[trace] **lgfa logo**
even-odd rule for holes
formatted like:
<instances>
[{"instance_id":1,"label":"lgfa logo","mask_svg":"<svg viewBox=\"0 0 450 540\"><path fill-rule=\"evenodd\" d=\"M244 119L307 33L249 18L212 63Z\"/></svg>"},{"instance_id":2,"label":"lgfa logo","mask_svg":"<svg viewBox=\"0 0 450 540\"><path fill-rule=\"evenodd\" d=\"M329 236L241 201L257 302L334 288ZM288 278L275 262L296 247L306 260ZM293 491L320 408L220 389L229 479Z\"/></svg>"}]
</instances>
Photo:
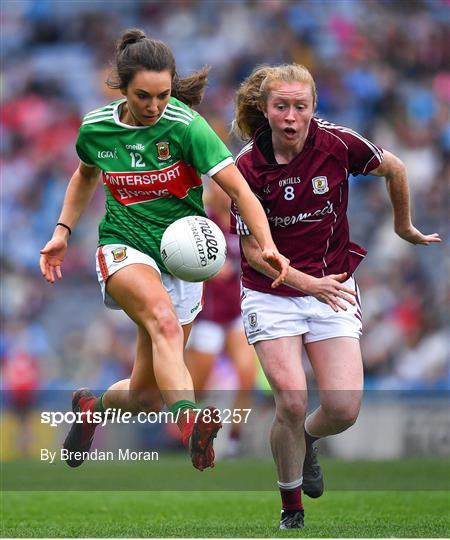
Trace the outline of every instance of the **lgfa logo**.
<instances>
[{"instance_id":1,"label":"lgfa logo","mask_svg":"<svg viewBox=\"0 0 450 540\"><path fill-rule=\"evenodd\" d=\"M100 159L104 159L108 158L113 159L117 159L117 150L118 149L114 148L114 151L106 150L99 150L97 156Z\"/></svg>"}]
</instances>

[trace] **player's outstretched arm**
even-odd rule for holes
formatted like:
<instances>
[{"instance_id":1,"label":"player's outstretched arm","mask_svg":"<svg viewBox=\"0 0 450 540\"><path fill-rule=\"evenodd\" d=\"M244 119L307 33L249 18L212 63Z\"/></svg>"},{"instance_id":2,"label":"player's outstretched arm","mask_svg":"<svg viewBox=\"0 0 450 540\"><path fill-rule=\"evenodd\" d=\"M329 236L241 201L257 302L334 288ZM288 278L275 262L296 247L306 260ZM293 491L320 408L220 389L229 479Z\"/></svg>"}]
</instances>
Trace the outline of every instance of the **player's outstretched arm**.
<instances>
[{"instance_id":1,"label":"player's outstretched arm","mask_svg":"<svg viewBox=\"0 0 450 540\"><path fill-rule=\"evenodd\" d=\"M402 161L396 156L388 151L384 150L384 158L381 164L369 174L377 176L384 176L386 179L386 185L393 209L394 223L394 230L401 238L413 244L429 245L431 243L442 242L438 233L425 235L412 224L410 205L410 198L406 167Z\"/></svg>"},{"instance_id":2,"label":"player's outstretched arm","mask_svg":"<svg viewBox=\"0 0 450 540\"><path fill-rule=\"evenodd\" d=\"M272 237L266 215L262 206L235 165L229 165L213 176L214 181L225 191L236 205L240 214L251 231L261 251L261 256L268 266L276 271L271 275L274 279L271 287L275 288L285 280L289 266L289 260L278 252Z\"/></svg>"},{"instance_id":3,"label":"player's outstretched arm","mask_svg":"<svg viewBox=\"0 0 450 540\"><path fill-rule=\"evenodd\" d=\"M334 311L347 310L346 303L355 304L356 291L342 283L348 279L347 273L329 275L321 278L317 278L304 273L289 266L287 275L284 284L314 297L320 301L331 306ZM261 273L269 277L274 277L274 270L263 260L257 243L253 236L240 236L244 254L250 266Z\"/></svg>"},{"instance_id":4,"label":"player's outstretched arm","mask_svg":"<svg viewBox=\"0 0 450 540\"><path fill-rule=\"evenodd\" d=\"M60 280L62 277L61 266L67 250L70 232L75 226L83 212L89 204L95 191L99 177L100 170L95 167L89 167L81 163L73 175L68 185L61 213L51 239L40 252L40 267L42 275L49 283L55 283L55 277Z\"/></svg>"}]
</instances>

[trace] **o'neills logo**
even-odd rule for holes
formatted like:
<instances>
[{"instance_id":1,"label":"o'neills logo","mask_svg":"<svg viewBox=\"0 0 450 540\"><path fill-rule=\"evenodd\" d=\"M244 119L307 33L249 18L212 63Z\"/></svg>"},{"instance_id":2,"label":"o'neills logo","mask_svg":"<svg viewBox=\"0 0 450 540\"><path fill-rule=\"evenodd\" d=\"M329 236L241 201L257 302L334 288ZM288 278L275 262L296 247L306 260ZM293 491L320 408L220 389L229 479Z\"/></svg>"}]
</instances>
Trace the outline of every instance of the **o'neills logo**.
<instances>
[{"instance_id":1,"label":"o'neills logo","mask_svg":"<svg viewBox=\"0 0 450 540\"><path fill-rule=\"evenodd\" d=\"M206 241L207 258L211 260L216 260L216 256L219 250L217 241L207 221L205 220L199 219L198 222L200 226L200 229Z\"/></svg>"},{"instance_id":2,"label":"o'neills logo","mask_svg":"<svg viewBox=\"0 0 450 540\"><path fill-rule=\"evenodd\" d=\"M191 230L194 241L195 242L200 261L201 266L203 267L207 265L207 260L204 248L204 243L202 238L197 227L197 220L193 219L194 220L189 220L189 226Z\"/></svg>"},{"instance_id":3,"label":"o'neills logo","mask_svg":"<svg viewBox=\"0 0 450 540\"><path fill-rule=\"evenodd\" d=\"M201 266L203 267L207 265L208 260L216 260L216 257L219 251L218 244L213 232L208 224L207 220L200 218L194 218L189 224L199 257Z\"/></svg>"},{"instance_id":4,"label":"o'neills logo","mask_svg":"<svg viewBox=\"0 0 450 540\"><path fill-rule=\"evenodd\" d=\"M136 150L143 151L145 150L145 146L143 144L139 143L137 144L127 144L125 147L126 149L131 150Z\"/></svg>"}]
</instances>

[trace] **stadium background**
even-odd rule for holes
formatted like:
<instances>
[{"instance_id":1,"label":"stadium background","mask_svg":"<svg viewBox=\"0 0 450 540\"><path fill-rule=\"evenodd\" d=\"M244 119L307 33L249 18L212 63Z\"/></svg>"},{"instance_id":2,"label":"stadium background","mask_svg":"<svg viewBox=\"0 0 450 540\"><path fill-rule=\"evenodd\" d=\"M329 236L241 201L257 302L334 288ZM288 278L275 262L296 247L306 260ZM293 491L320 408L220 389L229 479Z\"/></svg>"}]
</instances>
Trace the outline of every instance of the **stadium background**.
<instances>
[{"instance_id":1,"label":"stadium background","mask_svg":"<svg viewBox=\"0 0 450 540\"><path fill-rule=\"evenodd\" d=\"M240 143L229 136L235 89L256 64L298 61L310 68L318 86L318 116L353 128L399 156L408 167L415 225L426 233L440 232L443 244L426 248L412 246L395 237L383 179L364 177L352 179L349 215L353 240L365 246L370 253L356 274L362 293L365 332L362 343L369 406L366 415L365 445L354 455L357 434L341 437L344 442L325 448L330 455L355 458L376 447L373 458L392 458L407 454L444 455L449 447L449 415L445 408L450 384L448 253L449 223L448 189L450 174L450 6L449 0L387 0L241 1L173 0L169 1L51 0L5 0L1 7L2 103L0 119L2 160L1 185L1 343L2 390L13 390L28 396L23 406L32 413L42 408L42 396L54 391L64 392L83 385L100 390L128 375L133 361L134 329L122 315L103 308L94 268L98 221L103 212L103 191L99 188L93 202L72 235L62 281L51 288L41 277L38 264L39 252L53 230L68 181L77 164L74 143L82 115L116 97L104 85L116 38L124 28L135 26L168 43L174 51L180 73L185 74L207 63L212 66L207 93L199 110L236 153ZM11 405L10 393L3 393L3 460L33 455L46 435L38 434L34 443L21 444L14 440L23 419ZM389 436L376 446L367 438L379 415L378 404L385 404L382 419L391 419ZM232 390L235 383L233 372L223 358L213 376L213 384ZM263 382L255 390L255 406L264 411ZM253 452L268 453L267 438L261 437ZM397 441L407 413L410 430ZM24 394L30 390L41 390L43 394ZM424 438L423 425L431 427Z\"/></svg>"},{"instance_id":2,"label":"stadium background","mask_svg":"<svg viewBox=\"0 0 450 540\"><path fill-rule=\"evenodd\" d=\"M395 237L383 180L369 177L352 179L349 214L353 239L370 250L357 275L362 292L365 332L362 343L366 376L365 403L359 423L345 434L321 445L328 490L316 505L307 500L308 527L303 536L448 536L450 527L444 508L448 509L450 426L448 399L450 384L448 253L450 153L450 4L448 0L363 0L253 1L173 0L169 1L53 0L6 0L1 3L2 104L0 117L1 173L1 325L0 354L2 374L1 457L2 487L9 493L2 496L2 536L273 536L278 502L267 438L273 407L262 380L254 391L254 406L260 420L246 431L247 448L242 463L221 463L210 476L194 476L185 458L129 470L88 465L77 471L39 467L38 448L58 443L65 433L40 426L39 411L48 407L67 411L71 389L84 385L100 391L130 372L134 346L134 330L125 317L103 308L94 270L97 224L104 208L101 188L72 236L62 282L52 287L41 278L38 265L39 252L54 228L69 177L77 164L74 143L82 114L115 98L104 85L116 38L125 27L137 26L172 46L182 75L207 63L213 67L201 112L236 153L240 144L229 137L235 89L256 64L296 61L307 65L316 79L319 94L318 115L330 121L350 126L400 156L408 167L415 224L425 232L440 232L442 245L416 248ZM148 428L133 433L120 425L118 430L104 430L96 443L105 448L126 442L152 450L157 442L167 449L179 448L170 433ZM221 359L211 384L232 390L236 382L226 359ZM159 493L157 498L122 490L197 489L197 494ZM80 489L78 496L45 490ZM201 494L204 489L237 490L228 492ZM256 496L243 490L260 490Z\"/></svg>"}]
</instances>

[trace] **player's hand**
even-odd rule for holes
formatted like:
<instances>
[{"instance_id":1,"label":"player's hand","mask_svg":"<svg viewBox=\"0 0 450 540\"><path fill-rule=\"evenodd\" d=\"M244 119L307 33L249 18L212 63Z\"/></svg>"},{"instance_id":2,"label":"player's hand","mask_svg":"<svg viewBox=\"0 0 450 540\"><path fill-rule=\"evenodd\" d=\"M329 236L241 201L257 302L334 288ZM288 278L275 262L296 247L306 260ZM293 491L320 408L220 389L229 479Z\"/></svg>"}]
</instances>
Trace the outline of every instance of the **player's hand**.
<instances>
[{"instance_id":1,"label":"player's hand","mask_svg":"<svg viewBox=\"0 0 450 540\"><path fill-rule=\"evenodd\" d=\"M278 277L272 282L271 287L274 288L278 287L282 283L283 283L287 275L289 267L290 262L287 258L280 254L276 248L265 248L262 252L262 259L266 262L279 273Z\"/></svg>"},{"instance_id":2,"label":"player's hand","mask_svg":"<svg viewBox=\"0 0 450 540\"><path fill-rule=\"evenodd\" d=\"M324 278L316 278L309 276L310 280L311 280L303 290L320 301L329 305L336 313L340 309L346 311L347 307L346 302L352 305L356 304L355 295L356 297L356 291L342 283L348 279L347 273L342 273L340 274L335 274L323 277Z\"/></svg>"},{"instance_id":3,"label":"player's hand","mask_svg":"<svg viewBox=\"0 0 450 540\"><path fill-rule=\"evenodd\" d=\"M60 280L62 278L61 265L67 250L67 241L62 238L57 237L50 240L40 252L40 267L43 277L50 283L55 283L55 277Z\"/></svg>"},{"instance_id":4,"label":"player's hand","mask_svg":"<svg viewBox=\"0 0 450 540\"><path fill-rule=\"evenodd\" d=\"M442 241L438 233L434 233L429 235L424 234L412 225L408 229L404 230L396 230L396 233L403 239L413 244L429 245L431 243L437 243Z\"/></svg>"}]
</instances>

